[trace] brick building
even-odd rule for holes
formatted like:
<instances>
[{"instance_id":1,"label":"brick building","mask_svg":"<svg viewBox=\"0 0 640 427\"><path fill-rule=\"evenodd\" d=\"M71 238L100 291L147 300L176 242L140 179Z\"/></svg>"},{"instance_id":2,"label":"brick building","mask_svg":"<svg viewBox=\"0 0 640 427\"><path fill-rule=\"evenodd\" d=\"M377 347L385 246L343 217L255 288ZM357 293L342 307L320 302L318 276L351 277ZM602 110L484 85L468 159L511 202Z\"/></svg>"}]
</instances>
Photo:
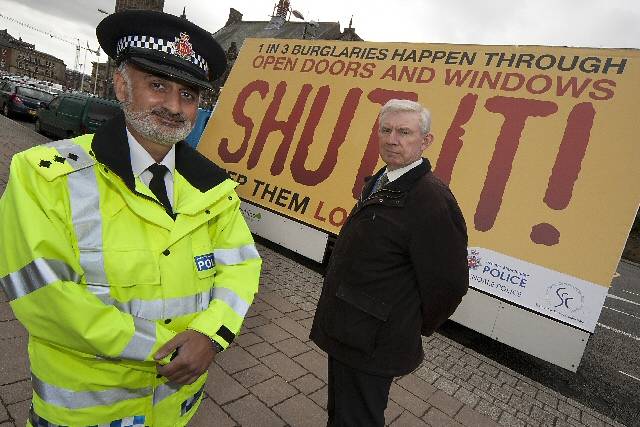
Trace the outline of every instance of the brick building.
<instances>
[{"instance_id":1,"label":"brick building","mask_svg":"<svg viewBox=\"0 0 640 427\"><path fill-rule=\"evenodd\" d=\"M6 30L0 30L0 70L5 73L27 76L35 79L47 81L64 85L65 81L65 74L66 66L63 61L49 54L42 52L36 50L34 45L15 38Z\"/></svg>"}]
</instances>

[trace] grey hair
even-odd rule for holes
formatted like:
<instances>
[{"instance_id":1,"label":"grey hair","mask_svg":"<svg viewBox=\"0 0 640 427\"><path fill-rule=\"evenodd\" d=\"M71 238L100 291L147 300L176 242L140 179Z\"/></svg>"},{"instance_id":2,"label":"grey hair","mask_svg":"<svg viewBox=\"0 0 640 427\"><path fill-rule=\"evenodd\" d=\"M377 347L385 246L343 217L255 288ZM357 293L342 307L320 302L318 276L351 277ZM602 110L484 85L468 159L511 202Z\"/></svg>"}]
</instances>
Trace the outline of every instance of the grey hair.
<instances>
[{"instance_id":1,"label":"grey hair","mask_svg":"<svg viewBox=\"0 0 640 427\"><path fill-rule=\"evenodd\" d=\"M427 135L430 131L431 123L431 115L430 111L420 104L420 103L404 99L390 99L381 109L378 118L381 126L383 116L388 113L397 112L414 112L419 114L419 126L423 135Z\"/></svg>"},{"instance_id":2,"label":"grey hair","mask_svg":"<svg viewBox=\"0 0 640 427\"><path fill-rule=\"evenodd\" d=\"M124 60L118 64L116 70L122 77L125 83L129 101L130 99L131 101L133 88L132 87L131 80L128 73L128 61Z\"/></svg>"}]
</instances>

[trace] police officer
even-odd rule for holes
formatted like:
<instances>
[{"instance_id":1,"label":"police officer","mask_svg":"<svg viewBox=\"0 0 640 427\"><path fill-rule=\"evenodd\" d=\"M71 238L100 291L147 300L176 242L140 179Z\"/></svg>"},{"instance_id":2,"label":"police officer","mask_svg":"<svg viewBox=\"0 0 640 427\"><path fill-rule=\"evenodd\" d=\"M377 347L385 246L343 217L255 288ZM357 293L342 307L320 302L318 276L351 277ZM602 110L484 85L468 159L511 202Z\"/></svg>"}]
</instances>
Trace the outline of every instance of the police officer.
<instances>
[{"instance_id":1,"label":"police officer","mask_svg":"<svg viewBox=\"0 0 640 427\"><path fill-rule=\"evenodd\" d=\"M160 12L126 11L110 15L98 25L97 34L101 46L117 63L113 86L124 113L104 125L95 133L39 146L13 156L8 186L0 202L0 281L14 312L29 332L29 353L34 391L28 426L184 426L194 414L200 402L209 367L216 354L231 344L257 291L261 261L240 210L234 182L217 166L182 142L194 125L200 94L227 68L224 52L209 33L186 20Z\"/></svg>"}]
</instances>

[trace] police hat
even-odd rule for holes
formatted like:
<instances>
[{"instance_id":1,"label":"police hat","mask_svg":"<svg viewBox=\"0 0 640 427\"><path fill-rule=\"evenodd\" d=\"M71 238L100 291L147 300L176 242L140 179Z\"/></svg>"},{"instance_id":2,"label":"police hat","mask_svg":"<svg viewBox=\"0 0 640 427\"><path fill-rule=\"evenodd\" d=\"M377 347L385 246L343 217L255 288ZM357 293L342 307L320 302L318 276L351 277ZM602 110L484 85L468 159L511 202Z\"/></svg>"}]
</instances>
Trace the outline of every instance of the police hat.
<instances>
[{"instance_id":1,"label":"police hat","mask_svg":"<svg viewBox=\"0 0 640 427\"><path fill-rule=\"evenodd\" d=\"M212 88L212 81L221 76L226 68L226 55L222 48L209 32L183 18L161 12L144 10L127 10L111 14L102 20L97 27L96 32L100 45L105 52L118 63L126 60L151 73L169 77L188 84L208 89Z\"/></svg>"}]
</instances>

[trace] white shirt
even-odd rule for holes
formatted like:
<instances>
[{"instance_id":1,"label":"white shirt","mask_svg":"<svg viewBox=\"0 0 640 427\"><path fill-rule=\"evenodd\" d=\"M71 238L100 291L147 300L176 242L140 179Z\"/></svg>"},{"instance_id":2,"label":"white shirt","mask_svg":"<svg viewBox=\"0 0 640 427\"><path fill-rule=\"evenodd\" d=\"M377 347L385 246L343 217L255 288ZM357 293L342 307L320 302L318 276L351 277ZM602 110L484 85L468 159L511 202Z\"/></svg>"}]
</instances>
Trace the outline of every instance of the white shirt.
<instances>
[{"instance_id":1,"label":"white shirt","mask_svg":"<svg viewBox=\"0 0 640 427\"><path fill-rule=\"evenodd\" d=\"M139 177L144 184L148 187L153 175L148 169L152 165L157 163L146 150L142 147L128 129L126 130L129 145L132 171L135 178ZM173 209L174 206L173 191L173 178L175 170L175 146L173 146L160 163L166 166L169 172L165 174L164 179L168 198Z\"/></svg>"},{"instance_id":2,"label":"white shirt","mask_svg":"<svg viewBox=\"0 0 640 427\"><path fill-rule=\"evenodd\" d=\"M406 166L390 171L389 171L385 169L385 173L386 173L389 180L389 182L391 182L399 178L404 174L410 170L418 166L422 163L423 159L421 158Z\"/></svg>"}]
</instances>

